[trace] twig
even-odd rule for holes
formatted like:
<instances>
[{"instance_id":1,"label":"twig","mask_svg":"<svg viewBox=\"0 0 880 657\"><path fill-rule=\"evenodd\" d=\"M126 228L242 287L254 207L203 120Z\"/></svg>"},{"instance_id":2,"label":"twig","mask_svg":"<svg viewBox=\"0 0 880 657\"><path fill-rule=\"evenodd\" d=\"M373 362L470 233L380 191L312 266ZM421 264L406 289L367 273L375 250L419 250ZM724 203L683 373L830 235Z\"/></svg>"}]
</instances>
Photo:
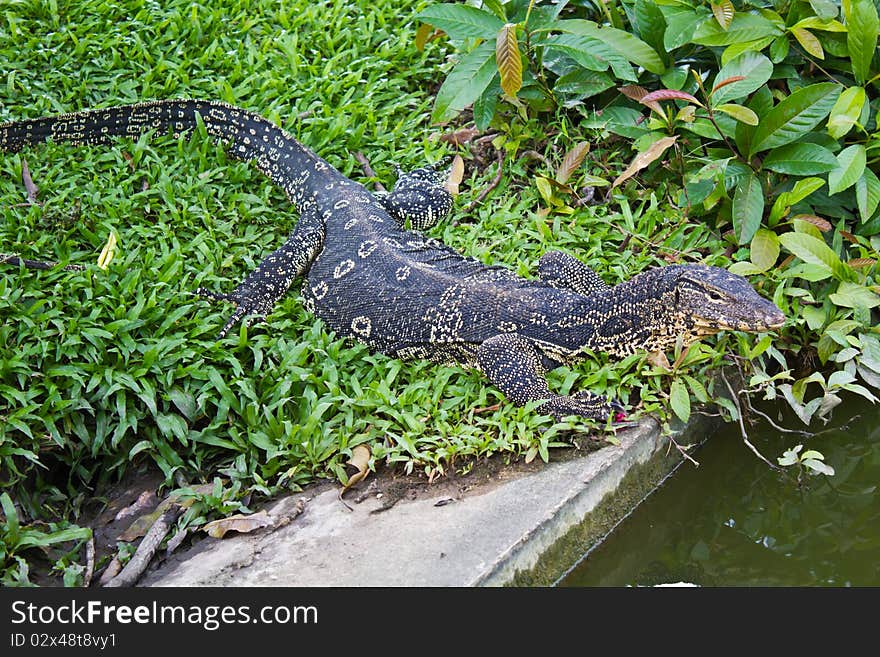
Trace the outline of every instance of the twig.
<instances>
[{"instance_id":1,"label":"twig","mask_svg":"<svg viewBox=\"0 0 880 657\"><path fill-rule=\"evenodd\" d=\"M668 437L673 446L677 449L683 458L691 462L695 467L699 467L701 465L693 457L688 454L685 448L678 444L670 434Z\"/></svg>"},{"instance_id":2,"label":"twig","mask_svg":"<svg viewBox=\"0 0 880 657\"><path fill-rule=\"evenodd\" d=\"M814 437L813 433L808 431L784 428L775 423L768 415L753 407L750 402L749 396L745 391L741 391L748 407L749 411L755 413L763 418L775 429L781 432L797 434L807 437Z\"/></svg>"},{"instance_id":3,"label":"twig","mask_svg":"<svg viewBox=\"0 0 880 657\"><path fill-rule=\"evenodd\" d=\"M181 511L180 507L174 505L157 519L140 543L135 553L119 574L103 586L110 587L126 587L134 585L147 567L158 547L167 534L171 526Z\"/></svg>"},{"instance_id":4,"label":"twig","mask_svg":"<svg viewBox=\"0 0 880 657\"><path fill-rule=\"evenodd\" d=\"M353 155L355 159L361 166L365 176L371 178L377 179L379 177L372 168L370 162L364 154L360 152L355 152ZM377 180L374 184L377 190L384 192L388 190Z\"/></svg>"},{"instance_id":5,"label":"twig","mask_svg":"<svg viewBox=\"0 0 880 657\"><path fill-rule=\"evenodd\" d=\"M740 425L742 437L744 442L756 456L774 470L781 471L780 467L772 463L758 451L756 447L749 441L743 420L742 408L739 401L738 396L734 391L728 380L724 374L723 370L720 370L720 375L731 395L733 402L737 409L738 420Z\"/></svg>"},{"instance_id":6,"label":"twig","mask_svg":"<svg viewBox=\"0 0 880 657\"><path fill-rule=\"evenodd\" d=\"M59 262L49 261L40 261L24 259L14 254L4 254L0 253L0 264L10 264L15 266L19 266L23 265L27 268L31 269L46 270L52 269L59 266ZM70 264L62 268L67 271L81 271L85 269L84 265Z\"/></svg>"},{"instance_id":7,"label":"twig","mask_svg":"<svg viewBox=\"0 0 880 657\"><path fill-rule=\"evenodd\" d=\"M503 161L504 155L502 151L498 151L496 162L497 160L498 169L494 178L488 186L482 190L475 200L470 204L466 210L466 212L471 212L484 200L486 196L500 184L503 173Z\"/></svg>"},{"instance_id":8,"label":"twig","mask_svg":"<svg viewBox=\"0 0 880 657\"><path fill-rule=\"evenodd\" d=\"M86 545L86 567L83 579L83 588L87 588L90 586L94 571L95 551L95 545L94 536L91 535Z\"/></svg>"},{"instance_id":9,"label":"twig","mask_svg":"<svg viewBox=\"0 0 880 657\"><path fill-rule=\"evenodd\" d=\"M473 409L473 414L481 414L485 412L493 412L497 410L501 407L501 403L497 403L490 406L477 408Z\"/></svg>"}]
</instances>

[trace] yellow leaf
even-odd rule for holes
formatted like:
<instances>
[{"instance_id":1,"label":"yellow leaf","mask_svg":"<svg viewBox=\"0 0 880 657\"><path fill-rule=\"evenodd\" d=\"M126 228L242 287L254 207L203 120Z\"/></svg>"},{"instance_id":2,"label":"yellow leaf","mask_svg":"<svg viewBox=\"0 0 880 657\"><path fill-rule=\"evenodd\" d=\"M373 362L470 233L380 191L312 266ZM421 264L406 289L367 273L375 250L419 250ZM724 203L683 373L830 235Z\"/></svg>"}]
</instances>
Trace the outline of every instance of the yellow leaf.
<instances>
[{"instance_id":1,"label":"yellow leaf","mask_svg":"<svg viewBox=\"0 0 880 657\"><path fill-rule=\"evenodd\" d=\"M99 268L105 270L107 269L115 254L115 250L117 245L117 239L115 233L111 231L107 241L100 254L97 263Z\"/></svg>"},{"instance_id":2,"label":"yellow leaf","mask_svg":"<svg viewBox=\"0 0 880 657\"><path fill-rule=\"evenodd\" d=\"M416 31L415 40L415 45L418 51L422 52L429 38L434 32L436 28L426 23L422 23Z\"/></svg>"},{"instance_id":3,"label":"yellow leaf","mask_svg":"<svg viewBox=\"0 0 880 657\"><path fill-rule=\"evenodd\" d=\"M715 109L729 115L740 122L751 126L755 126L759 124L759 119L757 115L753 110L741 105L730 103L718 105Z\"/></svg>"},{"instance_id":4,"label":"yellow leaf","mask_svg":"<svg viewBox=\"0 0 880 657\"><path fill-rule=\"evenodd\" d=\"M719 24L725 31L729 28L735 13L735 8L731 0L722 0L718 4L712 3L711 4L712 11Z\"/></svg>"},{"instance_id":5,"label":"yellow leaf","mask_svg":"<svg viewBox=\"0 0 880 657\"><path fill-rule=\"evenodd\" d=\"M496 62L500 77L501 88L509 97L514 97L522 85L522 63L516 35L516 25L507 23L499 30L496 40Z\"/></svg>"},{"instance_id":6,"label":"yellow leaf","mask_svg":"<svg viewBox=\"0 0 880 657\"><path fill-rule=\"evenodd\" d=\"M645 151L636 156L624 172L619 175L612 184L612 188L616 187L642 169L646 167L661 156L666 150L675 143L677 139L677 135L662 138L655 142Z\"/></svg>"},{"instance_id":7,"label":"yellow leaf","mask_svg":"<svg viewBox=\"0 0 880 657\"><path fill-rule=\"evenodd\" d=\"M793 27L790 31L807 53L819 59L824 59L824 50L818 38L809 31L803 28Z\"/></svg>"}]
</instances>

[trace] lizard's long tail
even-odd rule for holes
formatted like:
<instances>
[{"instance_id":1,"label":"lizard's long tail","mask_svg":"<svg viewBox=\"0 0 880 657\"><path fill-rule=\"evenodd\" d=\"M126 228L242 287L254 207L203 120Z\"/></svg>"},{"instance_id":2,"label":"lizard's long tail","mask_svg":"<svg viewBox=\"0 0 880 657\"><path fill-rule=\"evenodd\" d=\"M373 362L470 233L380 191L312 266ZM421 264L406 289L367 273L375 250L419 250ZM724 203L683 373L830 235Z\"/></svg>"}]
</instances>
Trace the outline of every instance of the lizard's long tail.
<instances>
[{"instance_id":1,"label":"lizard's long tail","mask_svg":"<svg viewBox=\"0 0 880 657\"><path fill-rule=\"evenodd\" d=\"M136 138L151 130L161 133L172 132L176 137L197 127L197 114L201 117L207 132L212 138L229 146L231 155L242 160L253 160L260 171L284 189L290 199L298 205L310 185L306 182L312 172L333 172L333 168L275 124L257 114L225 103L197 100L161 100L94 110L90 110L30 120L16 121L0 124L0 151L17 152L27 145L39 144L48 140L78 144L109 144L114 137L125 136Z\"/></svg>"}]
</instances>

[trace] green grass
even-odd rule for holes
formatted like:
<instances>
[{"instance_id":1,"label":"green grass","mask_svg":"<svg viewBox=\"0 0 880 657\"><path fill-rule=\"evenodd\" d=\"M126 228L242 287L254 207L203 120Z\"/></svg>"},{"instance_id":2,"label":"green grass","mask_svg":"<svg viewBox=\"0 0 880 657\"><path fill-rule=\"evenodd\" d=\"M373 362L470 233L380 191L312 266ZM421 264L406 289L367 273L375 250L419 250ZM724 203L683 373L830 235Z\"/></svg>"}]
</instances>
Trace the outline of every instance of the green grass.
<instances>
[{"instance_id":1,"label":"green grass","mask_svg":"<svg viewBox=\"0 0 880 657\"><path fill-rule=\"evenodd\" d=\"M548 458L548 447L568 444L550 419L511 405L476 372L370 355L365 347L335 336L304 310L294 290L278 305L268 322L214 341L230 307L214 306L190 293L199 286L227 291L282 242L297 218L284 196L248 164L235 161L201 135L179 141L161 135L104 149L46 145L24 152L43 205L25 207L20 157L0 154L0 252L86 265L85 272L0 269L0 483L18 506L17 526L48 519L59 533L102 485L119 477L133 462L153 461L171 486L223 477L231 496L277 493L325 477L345 479L344 464L356 444L369 443L375 461L429 474L467 465L476 457ZM412 45L420 3L230 0L203 5L174 0L159 4L133 1L123 3L7 1L0 17L0 59L7 78L0 85L0 121L159 98L188 97L223 99L272 118L342 171L363 181L353 153L364 151L380 176L390 176L395 161L405 168L436 160L446 151L429 122L432 94L442 76L443 44L431 43L423 54ZM463 210L493 176L468 170L455 218L432 233L485 262L503 263L528 276L542 253L556 247L583 256L612 284L669 257L726 265L719 242L706 227L688 224L650 194L626 201L618 214L605 207L543 217L533 174L551 171L533 160L510 157L500 187L469 217ZM558 370L550 378L563 392L580 387L641 400L638 411L665 411L664 381L638 356L616 365L598 357L573 370ZM574 142L591 137L559 115L555 137L543 139L543 126L527 125L534 142L556 163ZM27 579L26 564L6 532L0 562L6 583ZM111 231L118 236L117 255L105 272L95 265ZM598 151L584 171L604 175L598 162L621 155ZM720 351L705 350L702 363L717 362ZM473 412L500 402L498 411ZM60 571L72 558L59 558Z\"/></svg>"}]
</instances>

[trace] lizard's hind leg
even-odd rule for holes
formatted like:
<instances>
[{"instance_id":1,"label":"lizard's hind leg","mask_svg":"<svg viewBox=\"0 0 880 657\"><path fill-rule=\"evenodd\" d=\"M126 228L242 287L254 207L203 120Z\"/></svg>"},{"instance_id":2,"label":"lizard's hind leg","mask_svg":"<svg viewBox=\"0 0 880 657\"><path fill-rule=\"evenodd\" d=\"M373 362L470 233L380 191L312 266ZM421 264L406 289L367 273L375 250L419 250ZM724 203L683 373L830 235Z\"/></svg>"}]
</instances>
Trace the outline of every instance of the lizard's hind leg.
<instances>
[{"instance_id":1,"label":"lizard's hind leg","mask_svg":"<svg viewBox=\"0 0 880 657\"><path fill-rule=\"evenodd\" d=\"M325 223L316 210L310 209L303 213L294 230L284 244L266 257L255 270L230 293L218 293L199 288L195 293L216 300L223 300L233 302L237 307L219 333L218 339L222 339L235 324L246 317L257 319L263 319L270 313L277 302L285 293L295 279L304 275L315 258L323 248L325 232Z\"/></svg>"}]
</instances>

